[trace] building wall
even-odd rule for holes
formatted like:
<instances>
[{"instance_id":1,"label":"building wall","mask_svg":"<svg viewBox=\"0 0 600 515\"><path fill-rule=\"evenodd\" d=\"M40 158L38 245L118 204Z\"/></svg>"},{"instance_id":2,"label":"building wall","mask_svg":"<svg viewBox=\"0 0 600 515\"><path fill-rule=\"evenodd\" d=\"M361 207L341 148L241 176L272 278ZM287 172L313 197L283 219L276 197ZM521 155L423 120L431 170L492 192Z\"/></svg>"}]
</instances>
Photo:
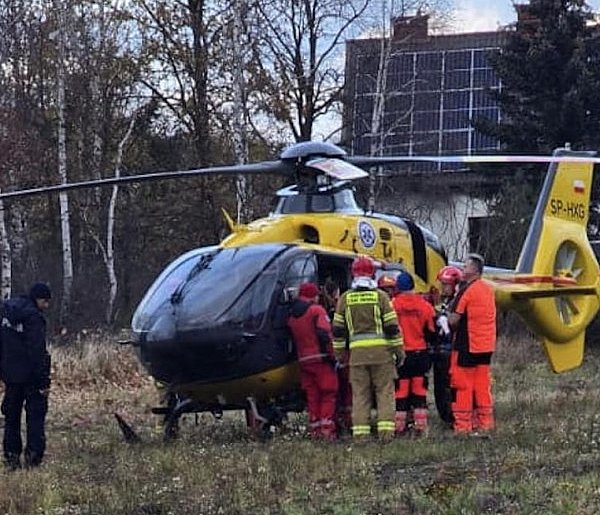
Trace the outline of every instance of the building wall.
<instances>
[{"instance_id":1,"label":"building wall","mask_svg":"<svg viewBox=\"0 0 600 515\"><path fill-rule=\"evenodd\" d=\"M488 212L486 203L482 199L459 193L443 196L436 195L429 192L421 192L407 194L387 195L379 200L377 204L378 211L396 214L409 218L429 229L439 237L446 250L450 260L462 261L469 252L469 218L487 216Z\"/></svg>"}]
</instances>

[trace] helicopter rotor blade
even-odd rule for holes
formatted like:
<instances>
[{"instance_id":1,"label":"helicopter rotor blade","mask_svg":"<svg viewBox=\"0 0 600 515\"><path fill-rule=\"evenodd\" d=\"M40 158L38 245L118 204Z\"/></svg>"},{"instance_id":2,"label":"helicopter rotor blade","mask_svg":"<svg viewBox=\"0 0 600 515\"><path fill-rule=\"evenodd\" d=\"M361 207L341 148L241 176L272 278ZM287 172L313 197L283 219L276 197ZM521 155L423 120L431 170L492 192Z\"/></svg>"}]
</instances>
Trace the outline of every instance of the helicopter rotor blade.
<instances>
[{"instance_id":1,"label":"helicopter rotor blade","mask_svg":"<svg viewBox=\"0 0 600 515\"><path fill-rule=\"evenodd\" d=\"M347 156L343 153L333 156L313 155L301 153L286 155L285 151L281 160L244 164L209 167L180 171L174 171L125 176L38 187L29 189L0 193L0 200L95 187L121 184L136 183L219 174L287 174L292 175L300 169L310 173L322 173L336 179L352 180L366 177L368 173L357 167L368 167L409 163L427 162L432 163L559 163L563 162L600 164L600 159L595 152L570 152L566 154L559 150L554 156L528 155L476 155L462 156L458 155L442 156Z\"/></svg>"},{"instance_id":2,"label":"helicopter rotor blade","mask_svg":"<svg viewBox=\"0 0 600 515\"><path fill-rule=\"evenodd\" d=\"M579 152L572 155L541 156L539 155L479 155L461 156L457 155L441 156L399 156L389 157L383 156L379 157L375 156L348 156L345 160L357 166L379 166L396 164L425 162L428 163L462 163L466 164L487 163L559 163L563 162L574 163L587 163L600 164L600 157L594 157L595 153L585 152Z\"/></svg>"},{"instance_id":3,"label":"helicopter rotor blade","mask_svg":"<svg viewBox=\"0 0 600 515\"><path fill-rule=\"evenodd\" d=\"M273 174L292 173L294 169L292 162L279 161L267 161L250 164L220 166L178 171L160 172L136 175L116 177L48 186L44 186L11 192L0 192L0 199L32 196L44 193L51 193L111 185L147 182L178 178L184 178L220 174Z\"/></svg>"}]
</instances>

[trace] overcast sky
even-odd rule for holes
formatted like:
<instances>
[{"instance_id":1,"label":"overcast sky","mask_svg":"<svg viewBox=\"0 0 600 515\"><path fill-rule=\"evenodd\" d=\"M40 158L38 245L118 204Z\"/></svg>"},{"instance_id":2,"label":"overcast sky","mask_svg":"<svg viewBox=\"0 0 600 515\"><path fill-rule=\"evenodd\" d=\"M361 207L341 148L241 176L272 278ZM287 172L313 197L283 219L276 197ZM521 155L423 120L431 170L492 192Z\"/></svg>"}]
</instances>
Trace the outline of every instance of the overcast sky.
<instances>
[{"instance_id":1,"label":"overcast sky","mask_svg":"<svg viewBox=\"0 0 600 515\"><path fill-rule=\"evenodd\" d=\"M460 32L465 31L472 32L488 30L494 30L500 25L505 25L516 20L515 12L512 6L513 2L510 0L454 0L454 4L456 8L455 23L455 30ZM596 11L600 11L600 0L588 0L588 5Z\"/></svg>"}]
</instances>

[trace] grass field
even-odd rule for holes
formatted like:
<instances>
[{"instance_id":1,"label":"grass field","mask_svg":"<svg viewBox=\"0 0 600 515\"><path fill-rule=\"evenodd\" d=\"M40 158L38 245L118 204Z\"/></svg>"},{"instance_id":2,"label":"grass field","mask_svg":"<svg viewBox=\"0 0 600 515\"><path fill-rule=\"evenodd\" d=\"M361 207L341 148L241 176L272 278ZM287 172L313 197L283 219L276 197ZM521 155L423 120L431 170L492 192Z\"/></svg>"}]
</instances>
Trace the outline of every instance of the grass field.
<instances>
[{"instance_id":1,"label":"grass field","mask_svg":"<svg viewBox=\"0 0 600 515\"><path fill-rule=\"evenodd\" d=\"M491 439L455 438L432 413L432 430L427 438L403 438L385 446L374 442L358 446L348 442L329 445L310 442L303 434L304 417L296 416L265 445L248 439L241 414L232 413L217 421L208 414L184 419L180 440L168 445L162 443L160 430L148 409L157 402L153 384L138 367L130 351L94 341L54 350L54 381L48 425L48 455L43 467L34 471L0 472L0 514L121 514L144 515L231 513L339 514L470 513L597 513L600 505L600 438L599 351L588 348L584 367L558 377L549 371L539 346L528 339L502 339L494 367L498 428ZM144 444L125 445L111 413L120 412L142 435Z\"/></svg>"}]
</instances>

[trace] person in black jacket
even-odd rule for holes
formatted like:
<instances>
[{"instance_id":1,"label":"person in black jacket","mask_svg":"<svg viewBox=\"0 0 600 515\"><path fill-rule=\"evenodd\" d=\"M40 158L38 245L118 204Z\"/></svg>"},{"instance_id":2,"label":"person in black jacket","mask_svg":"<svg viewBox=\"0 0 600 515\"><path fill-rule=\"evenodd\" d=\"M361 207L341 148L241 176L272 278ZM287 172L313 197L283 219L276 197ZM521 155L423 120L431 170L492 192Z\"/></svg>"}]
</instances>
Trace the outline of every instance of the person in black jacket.
<instances>
[{"instance_id":1,"label":"person in black jacket","mask_svg":"<svg viewBox=\"0 0 600 515\"><path fill-rule=\"evenodd\" d=\"M5 393L1 408L5 421L3 444L5 462L9 469L15 470L21 466L20 458L22 451L21 428L21 416L25 406L27 430L26 447L24 455L25 466L32 467L40 465L45 451L45 419L47 411L50 382L50 356L46 347L46 321L43 313L49 306L51 292L47 284L37 283L32 286L29 296L21 296L9 299L3 304L0 334L1 343L0 366L0 378L5 382Z\"/></svg>"}]
</instances>

